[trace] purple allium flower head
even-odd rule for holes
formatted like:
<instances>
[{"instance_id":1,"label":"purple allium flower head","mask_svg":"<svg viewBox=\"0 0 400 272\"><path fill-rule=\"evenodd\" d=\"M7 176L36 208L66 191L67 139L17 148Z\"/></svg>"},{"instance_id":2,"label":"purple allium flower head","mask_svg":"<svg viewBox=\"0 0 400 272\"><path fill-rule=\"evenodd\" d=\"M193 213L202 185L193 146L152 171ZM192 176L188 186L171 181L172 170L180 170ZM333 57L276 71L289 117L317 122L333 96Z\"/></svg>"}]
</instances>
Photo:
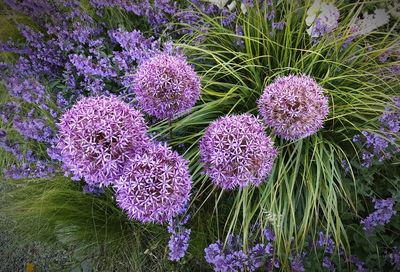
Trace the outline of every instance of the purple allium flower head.
<instances>
[{"instance_id":1,"label":"purple allium flower head","mask_svg":"<svg viewBox=\"0 0 400 272\"><path fill-rule=\"evenodd\" d=\"M167 221L177 214L184 207L188 200L191 188L191 178L188 169L188 163L185 159L165 145L157 143L158 144L150 144L143 152L132 157L126 167L120 179L115 182L116 196L116 200L120 207L127 213L130 218L136 219L142 222L156 222L161 223Z\"/></svg>"},{"instance_id":2,"label":"purple allium flower head","mask_svg":"<svg viewBox=\"0 0 400 272\"><path fill-rule=\"evenodd\" d=\"M140 64L133 78L133 84L132 89L135 94L139 104L145 112L160 119L167 118L171 119L175 116L193 107L200 95L200 79L196 74L193 68L189 65L183 56L173 56L165 53L161 53Z\"/></svg>"},{"instance_id":3,"label":"purple allium flower head","mask_svg":"<svg viewBox=\"0 0 400 272\"><path fill-rule=\"evenodd\" d=\"M264 118L267 124L274 129L276 134L281 137L288 140L297 140L311 135L318 131L323 126L323 122L329 111L328 102L328 98L323 95L323 91L316 81L310 77L305 75L290 75L278 78L272 83L266 87L258 102L258 107L261 114Z\"/></svg>"},{"instance_id":4,"label":"purple allium flower head","mask_svg":"<svg viewBox=\"0 0 400 272\"><path fill-rule=\"evenodd\" d=\"M149 142L146 133L147 128L144 120L142 114L125 103L114 97L99 96L99 97L82 98L75 106L63 114L60 121L59 139L56 147L61 150L64 165L77 177L84 178L89 185L106 186L118 178L125 164L132 155L142 148Z\"/></svg>"},{"instance_id":5,"label":"purple allium flower head","mask_svg":"<svg viewBox=\"0 0 400 272\"><path fill-rule=\"evenodd\" d=\"M249 114L242 114L223 117L215 121L208 127L206 132L200 143L200 149L201 159L204 164L205 171L216 185L226 189L231 189L237 186L243 187L252 184L257 187L263 182L271 171L275 157L277 156L277 150L274 148L272 140L264 133L264 128L259 119Z\"/></svg>"}]
</instances>

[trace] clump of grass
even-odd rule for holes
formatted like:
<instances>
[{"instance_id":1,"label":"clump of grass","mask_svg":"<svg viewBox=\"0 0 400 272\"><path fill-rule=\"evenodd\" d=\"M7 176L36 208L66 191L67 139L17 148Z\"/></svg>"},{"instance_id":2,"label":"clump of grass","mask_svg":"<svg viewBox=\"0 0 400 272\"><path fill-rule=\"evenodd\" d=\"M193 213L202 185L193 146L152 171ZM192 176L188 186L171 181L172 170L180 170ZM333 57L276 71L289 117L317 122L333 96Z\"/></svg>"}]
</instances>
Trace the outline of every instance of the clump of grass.
<instances>
[{"instance_id":1,"label":"clump of grass","mask_svg":"<svg viewBox=\"0 0 400 272\"><path fill-rule=\"evenodd\" d=\"M71 182L69 178L57 176L47 179L37 179L14 181L8 183L13 186L7 190L7 194L3 198L1 212L17 222L16 229L22 236L31 241L41 241L51 244L73 245L76 249L76 255L81 257L81 261L92 256L92 266L108 270L122 265L128 265L136 271L147 271L147 267L159 268L163 266L162 261L166 259L165 253L166 233L163 227L149 224L145 225L129 220L123 212L116 206L111 189L106 190L105 195L99 196L82 193L82 184Z\"/></svg>"}]
</instances>

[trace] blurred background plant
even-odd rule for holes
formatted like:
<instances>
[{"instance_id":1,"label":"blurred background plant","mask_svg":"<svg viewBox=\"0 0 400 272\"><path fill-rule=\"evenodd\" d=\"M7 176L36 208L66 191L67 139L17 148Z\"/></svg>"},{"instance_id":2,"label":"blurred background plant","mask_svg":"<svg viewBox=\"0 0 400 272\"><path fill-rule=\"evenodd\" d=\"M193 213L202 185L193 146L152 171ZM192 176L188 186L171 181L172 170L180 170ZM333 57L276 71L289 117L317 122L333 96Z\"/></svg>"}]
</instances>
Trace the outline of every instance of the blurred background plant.
<instances>
[{"instance_id":1,"label":"blurred background plant","mask_svg":"<svg viewBox=\"0 0 400 272\"><path fill-rule=\"evenodd\" d=\"M4 237L8 246L1 251L5 271L20 269L23 262L33 262L39 270L132 271L204 271L215 267L206 262L204 249L218 240L229 246L231 235L238 235L241 240L231 252L242 250L242 257L251 259L250 245L269 241L263 231L272 228L274 235L273 254L279 262L279 269L296 271L346 269L381 271L399 266L399 218L395 213L399 208L399 110L398 97L400 59L398 14L395 1L340 1L333 3L322 1L138 1L100 0L80 1L24 1L6 0L1 3L0 52L1 83L0 88L0 167L2 174L0 215L4 220ZM184 53L202 79L201 99L188 114L181 115L170 122L146 116L152 138L165 141L189 160L193 183L192 198L187 213L192 215L186 226L191 229L188 253L178 263L168 260L168 233L165 227L131 221L116 207L111 188L101 192L85 187L85 183L60 175L60 156L54 147L59 116L82 96L114 94L133 105L137 105L134 96L128 91L137 64L162 51ZM321 131L307 138L296 141L286 141L275 137L270 129L265 130L274 140L279 153L271 174L263 185L227 191L214 187L199 164L198 142L210 122L226 114L248 112L258 116L257 101L265 87L277 77L301 73L314 77L330 100L330 113ZM35 251L51 251L49 259L35 260ZM321 237L320 231L336 245L331 252ZM14 267L9 263L18 252L22 252ZM59 252L68 256L61 260L55 256ZM375 227L367 231L363 228L367 224ZM172 126L173 138L167 136Z\"/></svg>"}]
</instances>

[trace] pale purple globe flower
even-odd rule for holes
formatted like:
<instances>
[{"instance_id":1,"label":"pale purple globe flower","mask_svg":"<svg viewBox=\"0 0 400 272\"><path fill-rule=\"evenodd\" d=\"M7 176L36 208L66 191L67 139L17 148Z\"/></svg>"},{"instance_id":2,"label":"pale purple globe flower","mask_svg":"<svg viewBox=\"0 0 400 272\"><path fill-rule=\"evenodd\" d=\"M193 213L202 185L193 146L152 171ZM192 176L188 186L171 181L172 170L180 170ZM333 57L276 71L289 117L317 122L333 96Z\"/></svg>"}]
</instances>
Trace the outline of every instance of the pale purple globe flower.
<instances>
[{"instance_id":1,"label":"pale purple globe flower","mask_svg":"<svg viewBox=\"0 0 400 272\"><path fill-rule=\"evenodd\" d=\"M137 100L141 108L147 113L159 119L167 118L171 119L177 115L186 111L193 107L200 96L200 79L197 75L194 70L187 62L183 56L175 56L165 53L161 53L140 64L133 78L133 85L131 89L136 95Z\"/></svg>"},{"instance_id":2,"label":"pale purple globe flower","mask_svg":"<svg viewBox=\"0 0 400 272\"><path fill-rule=\"evenodd\" d=\"M274 148L272 140L264 133L264 128L259 119L249 114L242 114L223 117L215 121L208 127L204 136L200 142L200 150L201 160L204 164L205 171L209 176L214 184L226 189L231 189L238 186L243 187L252 184L255 186L259 186L271 172L274 160L277 155L277 150Z\"/></svg>"},{"instance_id":3,"label":"pale purple globe flower","mask_svg":"<svg viewBox=\"0 0 400 272\"><path fill-rule=\"evenodd\" d=\"M323 95L323 90L312 77L304 75L288 75L290 76L279 77L272 83L266 87L258 102L258 107L260 112L268 126L272 127L277 135L287 140L296 140L307 137L315 133L323 127L323 123L329 112L328 102L328 98Z\"/></svg>"},{"instance_id":4,"label":"pale purple globe flower","mask_svg":"<svg viewBox=\"0 0 400 272\"><path fill-rule=\"evenodd\" d=\"M167 221L179 213L188 201L192 183L188 168L188 162L176 152L165 145L161 144L150 144L143 152L132 157L126 167L121 177L114 185L116 192L116 200L119 206L127 213L128 217L145 223L149 222L162 223Z\"/></svg>"},{"instance_id":5,"label":"pale purple globe flower","mask_svg":"<svg viewBox=\"0 0 400 272\"><path fill-rule=\"evenodd\" d=\"M60 122L60 126L57 147L60 151L61 158L64 164L65 168L72 172L77 178L84 178L87 184L95 186L107 186L119 177L124 166L130 157L148 144L147 128L142 114L125 103L114 97L99 96L95 97L83 98L74 106L62 115Z\"/></svg>"}]
</instances>

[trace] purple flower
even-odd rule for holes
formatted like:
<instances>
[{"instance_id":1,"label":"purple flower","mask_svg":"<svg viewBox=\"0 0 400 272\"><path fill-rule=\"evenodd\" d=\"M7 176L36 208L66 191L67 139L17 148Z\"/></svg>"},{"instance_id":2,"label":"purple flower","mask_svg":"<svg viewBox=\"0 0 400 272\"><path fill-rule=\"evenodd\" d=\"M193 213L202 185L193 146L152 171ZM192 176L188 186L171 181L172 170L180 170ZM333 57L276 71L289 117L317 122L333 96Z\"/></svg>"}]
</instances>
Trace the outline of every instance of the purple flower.
<instances>
[{"instance_id":1,"label":"purple flower","mask_svg":"<svg viewBox=\"0 0 400 272\"><path fill-rule=\"evenodd\" d=\"M301 255L296 255L291 261L291 271L294 272L304 272L305 270L303 262L302 258L303 259Z\"/></svg>"},{"instance_id":2,"label":"purple flower","mask_svg":"<svg viewBox=\"0 0 400 272\"><path fill-rule=\"evenodd\" d=\"M153 38L146 38L140 31L134 30L130 32L124 31L120 29L115 31L109 31L108 33L111 39L117 43L122 49L120 52L116 51L113 52L115 61L118 65L121 70L129 70L130 66L134 64L142 62L146 60L159 53L160 53L160 42Z\"/></svg>"},{"instance_id":3,"label":"purple flower","mask_svg":"<svg viewBox=\"0 0 400 272\"><path fill-rule=\"evenodd\" d=\"M365 265L365 263L355 256L350 256L350 262L354 264L356 266L357 270L357 272L368 272L368 270L364 267Z\"/></svg>"},{"instance_id":4,"label":"purple flower","mask_svg":"<svg viewBox=\"0 0 400 272\"><path fill-rule=\"evenodd\" d=\"M188 248L191 230L189 229L184 228L180 228L179 232L175 232L171 234L168 244L169 250L169 259L173 261L177 261L181 259L185 254Z\"/></svg>"},{"instance_id":5,"label":"purple flower","mask_svg":"<svg viewBox=\"0 0 400 272\"><path fill-rule=\"evenodd\" d=\"M273 21L272 26L273 31L274 29L279 30L283 30L284 26L285 28L286 22L282 21L279 22L274 22Z\"/></svg>"},{"instance_id":6,"label":"purple flower","mask_svg":"<svg viewBox=\"0 0 400 272\"><path fill-rule=\"evenodd\" d=\"M393 105L385 107L386 112L381 115L380 119L381 127L380 129L381 133L385 134L385 137L380 136L379 134L363 131L358 135L353 136L353 142L357 142L361 143L366 150L363 150L361 154L362 166L366 168L371 167L375 159L382 161L392 158L393 155L397 154L400 150L395 144L395 135L399 132L400 128L400 110L398 109L400 106L400 97L393 97Z\"/></svg>"},{"instance_id":7,"label":"purple flower","mask_svg":"<svg viewBox=\"0 0 400 272\"><path fill-rule=\"evenodd\" d=\"M379 119L383 127L391 133L398 133L400 130L400 97L393 97L393 105L386 107L385 110L386 111Z\"/></svg>"},{"instance_id":8,"label":"purple flower","mask_svg":"<svg viewBox=\"0 0 400 272\"><path fill-rule=\"evenodd\" d=\"M214 271L245 271L255 271L263 266L270 267L269 272L274 267L279 268L279 262L273 258L273 246L271 243L265 244L258 243L254 245L254 239L250 240L245 254L243 251L243 242L240 236L229 235L225 247L219 240L215 243L210 244L205 250L205 260L214 267Z\"/></svg>"},{"instance_id":9,"label":"purple flower","mask_svg":"<svg viewBox=\"0 0 400 272\"><path fill-rule=\"evenodd\" d=\"M188 221L191 215L187 214L182 220L177 219L179 218L170 219L167 229L171 235L168 243L169 251L169 259L173 261L177 261L183 258L188 248L191 230L183 227ZM184 213L187 209L187 207L183 207L178 213L179 214Z\"/></svg>"},{"instance_id":10,"label":"purple flower","mask_svg":"<svg viewBox=\"0 0 400 272\"><path fill-rule=\"evenodd\" d=\"M399 250L395 247L395 249L394 247L392 253L390 253L390 256L389 254L391 264L393 265L396 270L400 271L400 254Z\"/></svg>"},{"instance_id":11,"label":"purple flower","mask_svg":"<svg viewBox=\"0 0 400 272\"><path fill-rule=\"evenodd\" d=\"M266 228L264 231L264 235L269 242L275 241L276 238L273 230L269 228Z\"/></svg>"},{"instance_id":12,"label":"purple flower","mask_svg":"<svg viewBox=\"0 0 400 272\"><path fill-rule=\"evenodd\" d=\"M322 266L322 267L327 269L328 271L332 272L336 271L334 264L333 264L329 258L325 256L323 259Z\"/></svg>"},{"instance_id":13,"label":"purple flower","mask_svg":"<svg viewBox=\"0 0 400 272\"><path fill-rule=\"evenodd\" d=\"M237 186L243 187L252 184L257 187L266 180L267 175L271 172L274 160L277 154L272 141L264 132L264 128L259 119L249 114L242 114L223 117L213 122L207 129L199 144L200 150L201 160L204 164L204 169L211 179L216 185L226 189L231 189Z\"/></svg>"},{"instance_id":14,"label":"purple flower","mask_svg":"<svg viewBox=\"0 0 400 272\"><path fill-rule=\"evenodd\" d=\"M99 187L91 185L85 184L83 187L83 192L88 194L99 195L103 194L104 193L104 189L103 187Z\"/></svg>"},{"instance_id":15,"label":"purple flower","mask_svg":"<svg viewBox=\"0 0 400 272\"><path fill-rule=\"evenodd\" d=\"M210 264L214 264L217 260L217 259L223 252L223 246L222 244L219 240L215 243L210 244L207 248L204 249L205 254L205 258L206 262Z\"/></svg>"},{"instance_id":16,"label":"purple flower","mask_svg":"<svg viewBox=\"0 0 400 272\"><path fill-rule=\"evenodd\" d=\"M386 198L388 199L378 200L374 200L372 201L376 203L374 204L375 211L369 215L369 216L362 220L361 221L362 226L363 224L363 229L368 233L374 230L374 228L380 225L384 225L390 221L392 217L396 214L396 212L393 208L395 203L394 199L390 198Z\"/></svg>"},{"instance_id":17,"label":"purple flower","mask_svg":"<svg viewBox=\"0 0 400 272\"><path fill-rule=\"evenodd\" d=\"M325 235L323 232L320 232L319 235L319 239L317 242L317 246L325 249L325 253L333 254L334 249L335 245L335 244L330 235L326 236Z\"/></svg>"},{"instance_id":18,"label":"purple flower","mask_svg":"<svg viewBox=\"0 0 400 272\"><path fill-rule=\"evenodd\" d=\"M269 255L273 253L273 249L272 244L266 244L268 245L261 244L257 244L251 248L248 252L248 257L246 263L246 267L248 271L255 271L262 266Z\"/></svg>"},{"instance_id":19,"label":"purple flower","mask_svg":"<svg viewBox=\"0 0 400 272\"><path fill-rule=\"evenodd\" d=\"M148 141L146 134L147 127L141 113L132 108L127 104L114 97L107 97L101 96L99 97L83 98L71 109L64 113L60 121L60 127L57 148L61 150L61 154L65 167L78 177L84 177L86 182L90 185L102 186L106 186L118 178L124 165L130 158L135 153L147 145Z\"/></svg>"},{"instance_id":20,"label":"purple flower","mask_svg":"<svg viewBox=\"0 0 400 272\"><path fill-rule=\"evenodd\" d=\"M147 113L160 119L167 118L171 119L175 116L193 107L200 95L200 80L193 69L182 56L174 56L162 53L140 64L134 77L132 90L136 95L139 104Z\"/></svg>"},{"instance_id":21,"label":"purple flower","mask_svg":"<svg viewBox=\"0 0 400 272\"><path fill-rule=\"evenodd\" d=\"M278 78L272 83L266 87L258 102L258 107L261 114L268 125L273 128L276 134L285 139L290 140L297 140L311 135L317 132L323 126L323 122L329 112L328 103L328 98L323 95L323 91L316 81L310 77L305 75L291 75Z\"/></svg>"},{"instance_id":22,"label":"purple flower","mask_svg":"<svg viewBox=\"0 0 400 272\"><path fill-rule=\"evenodd\" d=\"M15 77L12 77L7 80L7 87L9 94L17 98L21 98L25 101L29 103L33 103L40 104L43 100L45 92L45 87L39 83L35 80L28 80L30 79L21 80Z\"/></svg>"},{"instance_id":23,"label":"purple flower","mask_svg":"<svg viewBox=\"0 0 400 272\"><path fill-rule=\"evenodd\" d=\"M191 188L191 178L188 169L188 162L176 152L173 151L168 147L162 144L150 144L143 152L131 157L120 178L114 185L116 192L116 200L119 206L128 214L129 218L135 219L144 222L156 222L161 223L167 221L177 214L185 205L188 201Z\"/></svg>"},{"instance_id":24,"label":"purple flower","mask_svg":"<svg viewBox=\"0 0 400 272\"><path fill-rule=\"evenodd\" d=\"M50 165L47 163L41 160L36 160L36 162L34 163L29 163L23 162L20 166L14 165L4 171L4 175L6 179L13 179L34 178L41 178L46 177L54 173L55 173L55 169Z\"/></svg>"},{"instance_id":25,"label":"purple flower","mask_svg":"<svg viewBox=\"0 0 400 272\"><path fill-rule=\"evenodd\" d=\"M53 140L54 133L52 128L48 126L44 120L37 118L33 118L29 115L27 120L23 120L19 117L14 118L13 123L14 127L24 138L29 139L33 139L39 141L51 143Z\"/></svg>"}]
</instances>

